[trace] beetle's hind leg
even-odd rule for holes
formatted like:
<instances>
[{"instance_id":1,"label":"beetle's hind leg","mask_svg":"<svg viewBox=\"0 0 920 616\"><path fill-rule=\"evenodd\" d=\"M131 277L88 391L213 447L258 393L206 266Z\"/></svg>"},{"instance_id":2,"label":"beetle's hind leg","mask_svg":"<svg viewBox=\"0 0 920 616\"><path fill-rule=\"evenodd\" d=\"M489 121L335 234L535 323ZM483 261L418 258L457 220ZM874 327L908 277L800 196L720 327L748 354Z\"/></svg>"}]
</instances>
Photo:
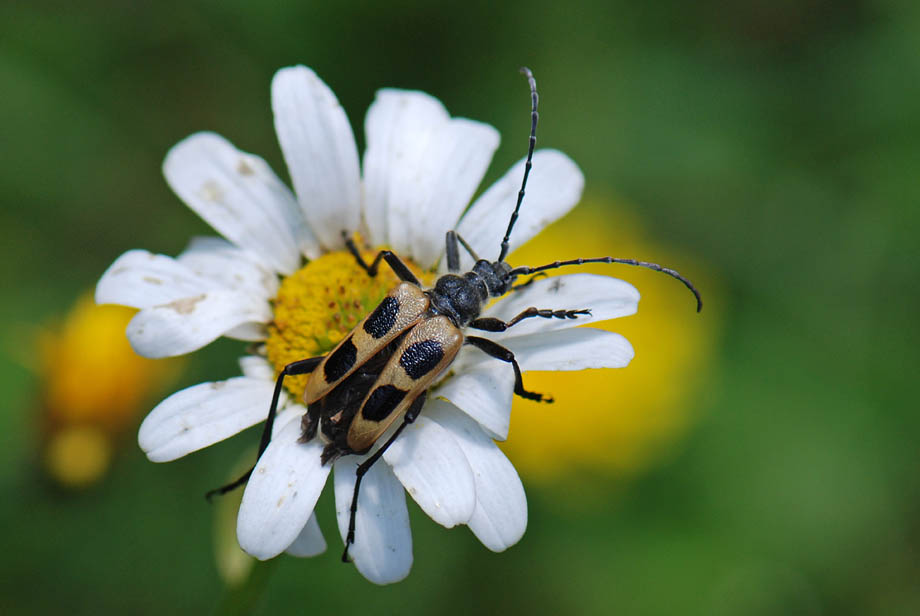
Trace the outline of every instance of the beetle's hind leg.
<instances>
[{"instance_id":1,"label":"beetle's hind leg","mask_svg":"<svg viewBox=\"0 0 920 616\"><path fill-rule=\"evenodd\" d=\"M324 356L320 356L293 362L285 366L281 371L277 379L270 408L264 426L257 457L257 461L265 451L271 439L272 431L284 378L288 376L307 374L313 371L322 360ZM209 501L216 495L223 495L246 483L250 477L255 467L255 465L236 480L218 488L208 491L205 496Z\"/></svg>"},{"instance_id":2,"label":"beetle's hind leg","mask_svg":"<svg viewBox=\"0 0 920 616\"><path fill-rule=\"evenodd\" d=\"M382 457L384 453L408 425L414 422L425 403L427 391L419 395L413 402L404 415L403 421L389 439L371 456L358 466L356 473L356 478L350 510L349 524L342 558L342 562L349 562L348 552L350 545L355 542L355 530L359 491L362 478L377 461Z\"/></svg>"},{"instance_id":3,"label":"beetle's hind leg","mask_svg":"<svg viewBox=\"0 0 920 616\"><path fill-rule=\"evenodd\" d=\"M355 259L358 265L367 272L369 276L376 277L381 260L385 260L400 280L421 286L421 283L411 271L396 254L389 250L383 250L378 253L372 263L369 265L365 262L352 238L347 236L347 233L343 231L343 235L346 248L352 255Z\"/></svg>"},{"instance_id":4,"label":"beetle's hind leg","mask_svg":"<svg viewBox=\"0 0 920 616\"><path fill-rule=\"evenodd\" d=\"M465 344L473 345L492 357L511 364L515 375L514 393L521 397L539 402L551 403L555 400L550 396L546 396L542 394L525 390L523 384L520 367L512 351L504 347L489 339L475 336L467 336L465 340Z\"/></svg>"}]
</instances>

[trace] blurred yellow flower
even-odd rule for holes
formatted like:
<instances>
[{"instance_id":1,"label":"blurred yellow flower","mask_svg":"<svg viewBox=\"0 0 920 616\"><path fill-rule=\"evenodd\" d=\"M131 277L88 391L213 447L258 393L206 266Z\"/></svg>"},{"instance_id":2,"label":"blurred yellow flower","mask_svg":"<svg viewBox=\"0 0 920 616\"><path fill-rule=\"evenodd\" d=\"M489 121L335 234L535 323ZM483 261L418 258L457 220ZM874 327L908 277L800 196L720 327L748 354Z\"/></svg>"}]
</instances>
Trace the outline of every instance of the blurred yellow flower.
<instances>
[{"instance_id":1,"label":"blurred yellow flower","mask_svg":"<svg viewBox=\"0 0 920 616\"><path fill-rule=\"evenodd\" d=\"M694 396L705 377L719 320L719 301L713 280L700 263L645 239L636 220L626 210L590 200L511 255L511 265L543 263L550 259L607 256L640 258L673 267L692 280L701 291L706 308L697 315L693 296L677 281L654 271L622 265L588 265L578 270L625 279L639 290L641 298L637 315L590 325L623 334L634 346L635 358L623 369L586 370L578 372L529 372L524 376L528 389L555 395L554 405L538 405L514 398L510 436L502 446L525 479L551 480L573 477L571 471L580 469L620 477L636 474L667 453L692 422L697 406ZM552 308L584 308L580 306L556 306Z\"/></svg>"},{"instance_id":2,"label":"blurred yellow flower","mask_svg":"<svg viewBox=\"0 0 920 616\"><path fill-rule=\"evenodd\" d=\"M97 306L89 294L78 300L59 328L39 334L40 363L39 368L42 413L41 428L44 466L53 479L67 487L82 487L97 481L109 467L115 442L124 432L133 427L137 417L147 410L146 404L151 394L161 387L177 368L175 361L154 361L140 357L132 349L125 335L125 328L136 311L125 307L108 305Z\"/></svg>"},{"instance_id":3,"label":"blurred yellow flower","mask_svg":"<svg viewBox=\"0 0 920 616\"><path fill-rule=\"evenodd\" d=\"M108 435L100 427L89 425L69 425L60 428L47 435L47 442L45 446L44 460L45 468L50 476L60 484L70 487L82 487L92 484L105 473L111 463L113 448Z\"/></svg>"}]
</instances>

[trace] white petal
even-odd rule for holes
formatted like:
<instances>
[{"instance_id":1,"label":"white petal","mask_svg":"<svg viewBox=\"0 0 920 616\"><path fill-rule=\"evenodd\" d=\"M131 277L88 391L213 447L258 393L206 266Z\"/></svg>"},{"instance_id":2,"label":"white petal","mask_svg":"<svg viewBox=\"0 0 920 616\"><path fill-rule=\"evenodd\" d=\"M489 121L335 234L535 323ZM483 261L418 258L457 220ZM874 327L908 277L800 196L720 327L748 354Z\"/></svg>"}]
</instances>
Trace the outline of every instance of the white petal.
<instances>
[{"instance_id":1,"label":"white petal","mask_svg":"<svg viewBox=\"0 0 920 616\"><path fill-rule=\"evenodd\" d=\"M184 251L177 257L177 261L199 276L214 281L221 287L233 290L239 290L269 299L276 295L279 287L279 279L277 275L260 264L253 255L220 238L199 236L192 239Z\"/></svg>"},{"instance_id":2,"label":"white petal","mask_svg":"<svg viewBox=\"0 0 920 616\"><path fill-rule=\"evenodd\" d=\"M300 263L298 235L307 234L292 194L261 158L238 150L224 138L211 132L193 134L176 145L169 151L163 164L163 171L169 185L183 201L217 231L240 247L251 251L264 263L276 271L288 274L296 270Z\"/></svg>"},{"instance_id":3,"label":"white petal","mask_svg":"<svg viewBox=\"0 0 920 616\"><path fill-rule=\"evenodd\" d=\"M564 154L554 150L540 150L534 153L533 165L526 189L526 195L510 239L511 250L521 246L551 223L565 215L580 200L584 184L583 174L573 161ZM515 205L523 177L524 163L523 158L476 200L457 227L458 232L482 258L490 259L497 258L502 240ZM471 268L473 261L465 251L461 249L461 270L466 271Z\"/></svg>"},{"instance_id":4,"label":"white petal","mask_svg":"<svg viewBox=\"0 0 920 616\"><path fill-rule=\"evenodd\" d=\"M129 251L121 255L105 272L96 287L95 300L97 304L117 304L142 309L196 295L218 288L217 283L197 275L187 267L168 256L155 254L139 249Z\"/></svg>"},{"instance_id":5,"label":"white petal","mask_svg":"<svg viewBox=\"0 0 920 616\"><path fill-rule=\"evenodd\" d=\"M254 342L266 340L268 337L268 331L263 323L251 322L247 322L233 328L223 333L225 337L243 341Z\"/></svg>"},{"instance_id":6,"label":"white petal","mask_svg":"<svg viewBox=\"0 0 920 616\"><path fill-rule=\"evenodd\" d=\"M351 127L344 111L332 91L313 71L302 65L279 70L272 81L272 103L277 134L303 214L324 248L334 249L342 245L341 231L357 231L360 218L360 175L357 149Z\"/></svg>"},{"instance_id":7,"label":"white petal","mask_svg":"<svg viewBox=\"0 0 920 616\"><path fill-rule=\"evenodd\" d=\"M138 440L140 446L151 461L158 462L170 461L225 439L265 419L267 415L273 390L272 382L241 376L229 380L199 384L174 393L159 404L147 415L139 429Z\"/></svg>"},{"instance_id":8,"label":"white petal","mask_svg":"<svg viewBox=\"0 0 920 616\"><path fill-rule=\"evenodd\" d=\"M398 225L406 227L409 232L409 253L424 268L432 267L444 250L446 232L454 227L482 179L499 142L499 134L492 126L468 120L456 118L441 126L433 135L416 167L411 169L403 168L398 176L403 182L393 187L388 230Z\"/></svg>"},{"instance_id":9,"label":"white petal","mask_svg":"<svg viewBox=\"0 0 920 616\"><path fill-rule=\"evenodd\" d=\"M388 228L394 248L413 257L421 266L427 268L434 264L444 249L444 239L446 231L453 228L483 176L499 141L498 133L491 126L463 119L453 119L434 131L429 141L419 149L413 167L401 166L393 169L397 179L391 186Z\"/></svg>"},{"instance_id":10,"label":"white petal","mask_svg":"<svg viewBox=\"0 0 920 616\"><path fill-rule=\"evenodd\" d=\"M259 298L233 291L218 290L209 292L141 310L128 325L127 335L135 351L146 357L158 358L184 354L202 347L241 324L251 322L267 322L273 317L267 302Z\"/></svg>"},{"instance_id":11,"label":"white petal","mask_svg":"<svg viewBox=\"0 0 920 616\"><path fill-rule=\"evenodd\" d=\"M514 353L522 370L555 370L564 371L594 368L615 368L626 367L635 354L629 342L622 336L612 332L590 328L578 328L562 331L557 331L503 339L502 344Z\"/></svg>"},{"instance_id":12,"label":"white petal","mask_svg":"<svg viewBox=\"0 0 920 616\"><path fill-rule=\"evenodd\" d=\"M237 533L242 550L263 561L279 554L293 543L309 520L327 477L330 467L319 462L323 446L317 439L304 443L299 442L301 427L298 420L289 422L273 439L255 467L244 492L238 518Z\"/></svg>"},{"instance_id":13,"label":"white petal","mask_svg":"<svg viewBox=\"0 0 920 616\"><path fill-rule=\"evenodd\" d=\"M312 557L322 553L326 550L327 545L318 524L315 514L311 514L310 518L295 540L286 550L287 554L297 557Z\"/></svg>"},{"instance_id":14,"label":"white petal","mask_svg":"<svg viewBox=\"0 0 920 616\"><path fill-rule=\"evenodd\" d=\"M279 409L277 412L272 431L272 439L276 438L289 423L296 421L301 422L306 412L306 408L301 405L290 403L290 398L283 395L279 403Z\"/></svg>"},{"instance_id":15,"label":"white petal","mask_svg":"<svg viewBox=\"0 0 920 616\"><path fill-rule=\"evenodd\" d=\"M533 317L520 321L505 332L492 334L497 339L569 328L594 322L627 316L636 313L639 297L638 291L629 283L607 276L580 273L537 280L525 288L510 294L486 310L482 315L508 321L529 307L535 307L539 309L565 310L591 309L591 315L580 315L574 319L565 319Z\"/></svg>"},{"instance_id":16,"label":"white petal","mask_svg":"<svg viewBox=\"0 0 920 616\"><path fill-rule=\"evenodd\" d=\"M476 505L468 526L486 547L494 551L502 551L518 542L525 532L528 517L526 497L518 473L504 454L478 425L450 404L438 400L426 406L425 413L450 432L463 451L473 472L476 492Z\"/></svg>"},{"instance_id":17,"label":"white petal","mask_svg":"<svg viewBox=\"0 0 920 616\"><path fill-rule=\"evenodd\" d=\"M255 379L259 379L270 382L274 382L275 378L274 369L271 363L263 357L255 355L248 355L239 358L238 362L242 372L246 376Z\"/></svg>"},{"instance_id":18,"label":"white petal","mask_svg":"<svg viewBox=\"0 0 920 616\"><path fill-rule=\"evenodd\" d=\"M395 229L388 229L388 222L391 218L390 210L402 189L409 171L419 168L428 143L437 129L449 121L449 114L439 100L425 93L393 89L378 90L365 118L365 132L367 143L363 164L365 203L364 220L370 243L374 245L388 244L396 250L404 252L409 249L408 225L403 220Z\"/></svg>"},{"instance_id":19,"label":"white petal","mask_svg":"<svg viewBox=\"0 0 920 616\"><path fill-rule=\"evenodd\" d=\"M410 571L413 559L412 552L412 540L403 487L395 477L387 464L379 462L372 466L362 480L356 517L355 543L348 550L358 570L365 578L377 584L393 583L404 579ZM346 456L336 461L334 479L337 522L343 542L346 538L354 489L356 465L365 458Z\"/></svg>"},{"instance_id":20,"label":"white petal","mask_svg":"<svg viewBox=\"0 0 920 616\"><path fill-rule=\"evenodd\" d=\"M476 497L473 475L463 451L448 431L424 416L419 416L414 423L409 425L386 451L383 457L405 488L422 509L435 521L448 528L468 522L473 513Z\"/></svg>"},{"instance_id":21,"label":"white petal","mask_svg":"<svg viewBox=\"0 0 920 616\"><path fill-rule=\"evenodd\" d=\"M434 392L434 396L447 399L474 419L499 440L506 440L510 423L511 404L513 392L513 373L510 365L495 359L489 358L476 349L469 349L470 354L477 353L482 355L471 368L465 368L462 362L457 369L457 374L449 378Z\"/></svg>"}]
</instances>

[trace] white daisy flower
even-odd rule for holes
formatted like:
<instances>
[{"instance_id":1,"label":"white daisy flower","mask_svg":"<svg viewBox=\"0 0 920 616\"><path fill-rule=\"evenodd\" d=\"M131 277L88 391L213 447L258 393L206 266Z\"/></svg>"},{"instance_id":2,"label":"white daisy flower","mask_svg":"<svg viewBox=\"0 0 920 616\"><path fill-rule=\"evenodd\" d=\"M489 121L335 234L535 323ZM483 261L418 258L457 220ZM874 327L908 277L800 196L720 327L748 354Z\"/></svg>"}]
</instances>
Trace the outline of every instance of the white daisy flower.
<instances>
[{"instance_id":1,"label":"white daisy flower","mask_svg":"<svg viewBox=\"0 0 920 616\"><path fill-rule=\"evenodd\" d=\"M523 177L523 158L465 211L500 141L492 126L451 116L437 99L421 92L387 89L379 91L365 118L367 148L361 163L349 121L331 90L307 67L280 69L271 84L275 126L295 191L291 192L261 158L241 151L216 133L195 133L172 148L164 161L164 177L179 197L225 238L195 238L177 258L132 249L117 259L101 278L95 301L139 308L126 333L136 351L151 358L190 353L221 336L262 343L256 354L240 359L243 376L196 385L171 395L152 410L139 429L139 444L153 462L171 461L222 440L265 420L277 373L291 361L329 352L396 282L391 273L369 278L343 249L343 232L358 233L371 246L388 246L429 281L444 252L445 232L455 228L480 255L496 255ZM412 554L405 490L432 519L448 528L463 523L491 550L501 551L519 541L527 524L526 498L517 472L494 442L507 437L514 377L511 366L465 346L444 379L430 391L425 408L363 479L351 556L364 577L378 584L396 582L409 574ZM482 316L508 320L527 307L592 310L578 319L527 319L504 333L486 334L514 352L523 370L570 370L625 366L634 354L628 342L616 333L573 326L633 314L640 296L630 284L604 276L577 274L538 280L488 307ZM263 561L285 552L301 557L319 554L327 547L312 512L331 467L320 462L321 440L300 442L305 407L298 403L308 376L288 378L271 440L246 486L238 518L238 540L245 551ZM583 177L577 166L559 151L538 149L512 244L519 246L571 209L581 197ZM367 457L348 455L332 464L339 533L346 534L357 463ZM464 272L473 263L463 254Z\"/></svg>"}]
</instances>

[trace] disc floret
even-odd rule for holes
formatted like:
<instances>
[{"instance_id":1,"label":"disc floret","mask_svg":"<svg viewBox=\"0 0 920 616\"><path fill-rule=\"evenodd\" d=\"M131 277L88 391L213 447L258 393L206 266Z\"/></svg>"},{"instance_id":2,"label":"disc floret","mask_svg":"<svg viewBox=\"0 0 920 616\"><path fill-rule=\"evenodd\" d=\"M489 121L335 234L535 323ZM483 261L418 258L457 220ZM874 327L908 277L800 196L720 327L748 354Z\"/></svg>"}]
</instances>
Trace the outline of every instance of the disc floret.
<instances>
[{"instance_id":1,"label":"disc floret","mask_svg":"<svg viewBox=\"0 0 920 616\"><path fill-rule=\"evenodd\" d=\"M368 314L380 303L389 291L400 282L389 268L381 268L377 276L371 277L358 265L352 255L344 251L330 252L310 262L282 280L278 293L272 302L274 318L268 325L269 336L266 342L266 355L277 373L291 362L328 353ZM298 399L302 396L309 375L289 376L284 383L287 390ZM363 253L364 260L371 261L377 250ZM410 262L410 267L417 276L424 278L419 268Z\"/></svg>"}]
</instances>

